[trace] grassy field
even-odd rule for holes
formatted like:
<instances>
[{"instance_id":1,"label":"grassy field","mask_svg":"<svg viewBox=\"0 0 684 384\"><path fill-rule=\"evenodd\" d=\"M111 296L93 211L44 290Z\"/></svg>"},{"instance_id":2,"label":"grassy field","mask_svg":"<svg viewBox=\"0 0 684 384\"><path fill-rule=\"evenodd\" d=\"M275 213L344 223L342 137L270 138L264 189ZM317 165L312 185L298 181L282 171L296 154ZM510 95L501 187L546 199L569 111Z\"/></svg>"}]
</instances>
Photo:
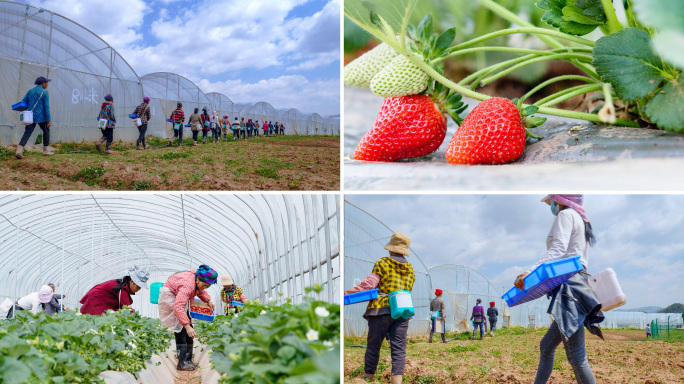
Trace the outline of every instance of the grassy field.
<instances>
[{"instance_id":1,"label":"grassy field","mask_svg":"<svg viewBox=\"0 0 684 384\"><path fill-rule=\"evenodd\" d=\"M140 151L135 149L135 145L128 143L113 144L114 155L106 155L96 150L94 143L72 144L51 144L56 149L54 156L43 156L38 151L24 152L24 160L14 159L15 147L5 148L0 147L0 170L3 174L0 183L0 190L223 190L340 190L340 136L281 136L240 141L233 141L203 144L193 147L191 139L185 138L182 148L168 147L168 141L149 137L148 144L151 149Z\"/></svg>"},{"instance_id":2,"label":"grassy field","mask_svg":"<svg viewBox=\"0 0 684 384\"><path fill-rule=\"evenodd\" d=\"M428 344L426 337L410 337L407 348L407 363L405 368L404 383L428 384L435 383L533 383L536 372L539 355L539 343L547 329L531 330L520 328L498 330L493 338L486 336L484 340L470 340L471 333L448 334L446 339L457 338L445 344L439 343ZM628 383L651 384L684 383L684 341L665 342L646 338L643 330L604 330L605 341L587 333L586 340L588 359L598 383ZM345 383L364 383L362 376L365 347L353 347L365 344L365 338L345 338L344 361ZM561 345L556 351L554 370L548 383L576 383L572 369ZM391 372L391 361L388 344L384 342L375 382L389 383Z\"/></svg>"}]
</instances>

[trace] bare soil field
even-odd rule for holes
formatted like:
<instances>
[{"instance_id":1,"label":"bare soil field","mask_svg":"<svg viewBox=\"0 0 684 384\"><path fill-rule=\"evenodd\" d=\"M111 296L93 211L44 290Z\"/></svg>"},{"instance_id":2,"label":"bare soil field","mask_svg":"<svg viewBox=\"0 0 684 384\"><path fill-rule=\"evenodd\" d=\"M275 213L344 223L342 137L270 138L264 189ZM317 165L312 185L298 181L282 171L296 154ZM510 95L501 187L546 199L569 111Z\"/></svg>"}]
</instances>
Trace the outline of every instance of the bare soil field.
<instances>
[{"instance_id":1,"label":"bare soil field","mask_svg":"<svg viewBox=\"0 0 684 384\"><path fill-rule=\"evenodd\" d=\"M496 333L494 338L486 336L484 340L466 340L466 334L459 334L455 340L442 344L438 337L434 339L432 344L428 344L426 337L410 337L407 349L407 363L405 368L404 383L517 383L532 383L535 377L539 355L539 343L547 329L529 330L520 328ZM643 330L604 330L605 341L587 333L586 338L588 360L598 383L620 384L625 383L651 384L684 383L684 342L668 342L646 339ZM365 348L353 347L351 345L365 345L365 338L345 338L344 361L344 371L345 383L362 383ZM577 383L562 345L556 351L554 368L549 384ZM391 359L388 344L384 342L375 382L389 383L391 375ZM446 339L456 336L450 333Z\"/></svg>"},{"instance_id":2,"label":"bare soil field","mask_svg":"<svg viewBox=\"0 0 684 384\"><path fill-rule=\"evenodd\" d=\"M15 147L0 148L0 190L228 190L300 190L327 191L340 189L340 138L315 136L282 136L247 140L201 144L193 147L191 140L185 139L182 147L168 147L168 141L150 138L148 142L150 148L167 145L159 149L136 150L134 145L120 143L113 146L114 154L108 155L97 151L93 143L75 144L53 144L55 156L42 156L39 151L24 152L24 159L18 160L14 158Z\"/></svg>"}]
</instances>

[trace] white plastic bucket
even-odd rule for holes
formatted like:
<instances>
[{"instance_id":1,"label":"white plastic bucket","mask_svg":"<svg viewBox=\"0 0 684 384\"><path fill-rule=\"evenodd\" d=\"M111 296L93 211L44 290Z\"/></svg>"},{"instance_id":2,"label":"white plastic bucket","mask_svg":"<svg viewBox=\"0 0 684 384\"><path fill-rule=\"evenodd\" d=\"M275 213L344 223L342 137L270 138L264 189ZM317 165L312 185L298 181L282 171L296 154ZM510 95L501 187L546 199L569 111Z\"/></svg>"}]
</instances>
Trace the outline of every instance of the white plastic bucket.
<instances>
[{"instance_id":1,"label":"white plastic bucket","mask_svg":"<svg viewBox=\"0 0 684 384\"><path fill-rule=\"evenodd\" d=\"M137 118L133 121L135 121L135 125L139 127L140 125L141 127L142 123L141 118Z\"/></svg>"},{"instance_id":2,"label":"white plastic bucket","mask_svg":"<svg viewBox=\"0 0 684 384\"><path fill-rule=\"evenodd\" d=\"M626 303L626 296L623 292L619 284L616 274L612 268L608 268L590 276L588 280L590 286L596 295L599 301L602 305L602 311L605 312L623 305Z\"/></svg>"},{"instance_id":3,"label":"white plastic bucket","mask_svg":"<svg viewBox=\"0 0 684 384\"><path fill-rule=\"evenodd\" d=\"M106 119L102 119L98 120L98 127L102 130L106 129L107 127L108 120Z\"/></svg>"},{"instance_id":4,"label":"white plastic bucket","mask_svg":"<svg viewBox=\"0 0 684 384\"><path fill-rule=\"evenodd\" d=\"M27 125L33 124L33 112L31 111L21 111L19 115L19 119L22 124Z\"/></svg>"}]
</instances>

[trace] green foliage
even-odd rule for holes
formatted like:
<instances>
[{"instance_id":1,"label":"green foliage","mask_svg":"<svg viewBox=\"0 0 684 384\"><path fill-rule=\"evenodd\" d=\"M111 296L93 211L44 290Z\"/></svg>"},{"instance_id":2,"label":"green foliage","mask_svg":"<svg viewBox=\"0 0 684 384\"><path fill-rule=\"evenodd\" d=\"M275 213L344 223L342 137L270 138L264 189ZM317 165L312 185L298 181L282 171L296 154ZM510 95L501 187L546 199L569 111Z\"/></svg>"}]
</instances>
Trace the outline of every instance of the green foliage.
<instances>
[{"instance_id":1,"label":"green foliage","mask_svg":"<svg viewBox=\"0 0 684 384\"><path fill-rule=\"evenodd\" d=\"M190 152L167 152L160 156L159 155L159 159L164 160L171 160L181 158L186 158L190 156Z\"/></svg>"},{"instance_id":2,"label":"green foliage","mask_svg":"<svg viewBox=\"0 0 684 384\"><path fill-rule=\"evenodd\" d=\"M144 318L127 310L117 312L110 312L101 316L79 315L72 311L66 311L49 317L42 313L34 315L26 311L18 311L16 318L0 322L0 357L0 383L57 383L70 382L103 383L97 377L103 370L127 371L135 374L145 368L145 362L153 355L166 349L171 339L171 334L154 319Z\"/></svg>"},{"instance_id":3,"label":"green foliage","mask_svg":"<svg viewBox=\"0 0 684 384\"><path fill-rule=\"evenodd\" d=\"M542 21L558 29L562 32L578 36L583 36L593 31L598 25L595 18L593 22L589 17L584 15L583 10L568 0L542 0L535 4L541 9L546 11L542 17Z\"/></svg>"},{"instance_id":4,"label":"green foliage","mask_svg":"<svg viewBox=\"0 0 684 384\"><path fill-rule=\"evenodd\" d=\"M659 91L647 105L645 110L648 117L656 123L660 128L671 131L680 132L684 132L684 76L680 76L678 80L668 81L664 87Z\"/></svg>"},{"instance_id":5,"label":"green foliage","mask_svg":"<svg viewBox=\"0 0 684 384\"><path fill-rule=\"evenodd\" d=\"M666 307L659 311L657 312L662 313L680 313L684 314L684 304L680 303L675 303Z\"/></svg>"},{"instance_id":6,"label":"green foliage","mask_svg":"<svg viewBox=\"0 0 684 384\"><path fill-rule=\"evenodd\" d=\"M42 137L43 137L42 133L40 134L37 135L37 136L34 144L39 145L37 144L42 144L43 140Z\"/></svg>"},{"instance_id":7,"label":"green foliage","mask_svg":"<svg viewBox=\"0 0 684 384\"><path fill-rule=\"evenodd\" d=\"M305 297L303 303L295 305L288 302L284 305L264 304L257 301L248 302L239 314L232 316L217 316L213 322L197 324L197 328L200 340L211 348L211 361L216 370L223 373L220 383L280 383L289 384L311 382L332 384L340 382L339 368L340 350L339 342L340 328L340 306Z\"/></svg>"},{"instance_id":8,"label":"green foliage","mask_svg":"<svg viewBox=\"0 0 684 384\"><path fill-rule=\"evenodd\" d=\"M277 174L277 170L273 168L258 168L254 170L258 175L267 178L275 179L279 179L279 175Z\"/></svg>"},{"instance_id":9,"label":"green foliage","mask_svg":"<svg viewBox=\"0 0 684 384\"><path fill-rule=\"evenodd\" d=\"M447 348L447 352L452 353L462 353L470 351L474 351L477 349L477 345L457 345L448 349Z\"/></svg>"},{"instance_id":10,"label":"green foliage","mask_svg":"<svg viewBox=\"0 0 684 384\"><path fill-rule=\"evenodd\" d=\"M92 186L98 184L102 176L106 171L103 167L99 166L94 166L90 167L85 167L73 176L73 180L75 181L79 180L85 182L87 185Z\"/></svg>"},{"instance_id":11,"label":"green foliage","mask_svg":"<svg viewBox=\"0 0 684 384\"><path fill-rule=\"evenodd\" d=\"M634 8L638 18L645 24L658 30L658 34L653 39L653 44L655 51L661 55L667 61L683 70L684 68L684 3L680 0L632 0Z\"/></svg>"},{"instance_id":12,"label":"green foliage","mask_svg":"<svg viewBox=\"0 0 684 384\"><path fill-rule=\"evenodd\" d=\"M136 191L140 191L147 190L153 185L149 182L145 181L134 181L133 186L133 190Z\"/></svg>"},{"instance_id":13,"label":"green foliage","mask_svg":"<svg viewBox=\"0 0 684 384\"><path fill-rule=\"evenodd\" d=\"M439 381L437 377L433 376L418 376L415 380L415 384L429 384L438 383Z\"/></svg>"},{"instance_id":14,"label":"green foliage","mask_svg":"<svg viewBox=\"0 0 684 384\"><path fill-rule=\"evenodd\" d=\"M635 100L644 97L655 89L665 78L667 74L664 69L662 59L653 52L650 46L651 39L646 31L636 28L628 28L614 34L600 38L593 49L594 58L592 62L603 81L611 83L619 97L624 100Z\"/></svg>"},{"instance_id":15,"label":"green foliage","mask_svg":"<svg viewBox=\"0 0 684 384\"><path fill-rule=\"evenodd\" d=\"M4 147L0 147L0 157L10 157L14 156L15 153L11 151Z\"/></svg>"}]
</instances>

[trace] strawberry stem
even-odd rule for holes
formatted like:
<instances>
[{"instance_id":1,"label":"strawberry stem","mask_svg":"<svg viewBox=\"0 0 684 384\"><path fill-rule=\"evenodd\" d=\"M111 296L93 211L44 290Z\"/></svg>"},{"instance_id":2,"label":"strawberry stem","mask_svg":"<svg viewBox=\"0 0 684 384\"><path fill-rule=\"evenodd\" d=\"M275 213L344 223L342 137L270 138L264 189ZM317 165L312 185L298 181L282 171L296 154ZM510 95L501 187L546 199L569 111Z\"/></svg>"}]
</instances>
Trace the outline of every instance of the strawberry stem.
<instances>
[{"instance_id":1,"label":"strawberry stem","mask_svg":"<svg viewBox=\"0 0 684 384\"><path fill-rule=\"evenodd\" d=\"M544 61L561 60L569 58L575 58L582 61L587 62L591 62L592 57L587 55L582 54L568 53L562 53L553 55L537 57L529 59L517 64L502 71L481 81L480 86L486 85L516 70L528 65L535 63Z\"/></svg>"},{"instance_id":2,"label":"strawberry stem","mask_svg":"<svg viewBox=\"0 0 684 384\"><path fill-rule=\"evenodd\" d=\"M587 93L600 90L603 88L603 84L590 84L588 85L583 85L572 87L547 97L534 103L533 105L544 107L550 106L554 105L571 98L577 96Z\"/></svg>"},{"instance_id":3,"label":"strawberry stem","mask_svg":"<svg viewBox=\"0 0 684 384\"><path fill-rule=\"evenodd\" d=\"M589 83L596 83L596 80L588 77L577 75L561 75L563 76L558 76L550 79L542 83L535 87L520 98L520 105L526 99L535 93L542 89L551 84L559 81L572 80L576 80L585 81Z\"/></svg>"}]
</instances>

